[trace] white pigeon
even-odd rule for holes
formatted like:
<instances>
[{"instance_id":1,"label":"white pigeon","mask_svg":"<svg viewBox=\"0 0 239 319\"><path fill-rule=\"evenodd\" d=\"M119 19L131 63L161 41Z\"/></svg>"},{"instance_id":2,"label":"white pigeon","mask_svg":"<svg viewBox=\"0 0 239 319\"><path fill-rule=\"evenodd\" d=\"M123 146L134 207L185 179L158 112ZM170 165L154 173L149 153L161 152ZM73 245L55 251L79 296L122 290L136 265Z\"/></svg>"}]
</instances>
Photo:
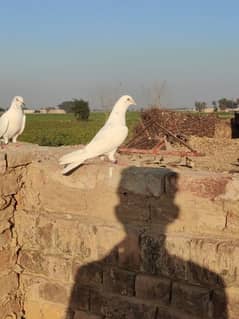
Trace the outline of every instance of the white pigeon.
<instances>
[{"instance_id":1,"label":"white pigeon","mask_svg":"<svg viewBox=\"0 0 239 319\"><path fill-rule=\"evenodd\" d=\"M65 155L59 159L61 165L68 165L63 169L62 174L66 174L82 164L85 160L93 158L102 155L108 156L109 160L113 162L116 162L115 154L119 146L123 143L126 138L128 134L128 129L126 125L126 111L130 105L136 105L136 104L133 98L127 95L120 98L115 104L111 113L108 119L105 124L98 132L95 136L84 148Z\"/></svg>"},{"instance_id":2,"label":"white pigeon","mask_svg":"<svg viewBox=\"0 0 239 319\"><path fill-rule=\"evenodd\" d=\"M18 136L24 131L25 125L25 115L21 105L25 105L23 98L20 96L15 96L13 99L11 104L9 108L0 118L0 139L3 139L5 144L8 144L9 140L13 140L11 141L16 144Z\"/></svg>"}]
</instances>

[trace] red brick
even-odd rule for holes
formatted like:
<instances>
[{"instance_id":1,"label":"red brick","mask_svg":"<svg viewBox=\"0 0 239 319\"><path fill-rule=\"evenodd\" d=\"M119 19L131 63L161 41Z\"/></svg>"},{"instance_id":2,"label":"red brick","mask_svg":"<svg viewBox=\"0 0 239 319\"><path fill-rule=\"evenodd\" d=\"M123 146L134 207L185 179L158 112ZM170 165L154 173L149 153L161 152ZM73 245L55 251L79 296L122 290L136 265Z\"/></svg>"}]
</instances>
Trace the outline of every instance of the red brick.
<instances>
[{"instance_id":1,"label":"red brick","mask_svg":"<svg viewBox=\"0 0 239 319\"><path fill-rule=\"evenodd\" d=\"M217 290L213 292L213 299L212 297L213 308L212 313L213 311L213 318L227 319L229 318L228 314L228 310L227 307L229 307L229 303L227 298L226 293L224 289L217 289ZM238 290L237 293L237 297L234 304L232 308L235 316L235 309L236 311L236 315L235 317L231 316L233 317L230 316L230 318L238 318L239 314L239 307L237 306L239 303Z\"/></svg>"},{"instance_id":2,"label":"red brick","mask_svg":"<svg viewBox=\"0 0 239 319\"><path fill-rule=\"evenodd\" d=\"M130 231L127 235L125 239L118 245L118 261L119 265L128 269L137 269L137 271L140 267L140 255L139 238L138 234L136 232Z\"/></svg>"},{"instance_id":3,"label":"red brick","mask_svg":"<svg viewBox=\"0 0 239 319\"><path fill-rule=\"evenodd\" d=\"M131 299L127 300L125 298L106 296L108 295L103 295L97 292L91 292L91 300L90 298L91 311L96 314L100 314L104 316L104 318L109 318L120 319L124 318L131 319L150 319L155 318L156 311L156 307L147 305L140 303L134 303Z\"/></svg>"},{"instance_id":4,"label":"red brick","mask_svg":"<svg viewBox=\"0 0 239 319\"><path fill-rule=\"evenodd\" d=\"M136 297L143 299L154 301L157 303L168 303L169 301L170 289L170 280L165 278L159 278L159 277L143 275L141 274L142 275L137 275L135 285Z\"/></svg>"},{"instance_id":5,"label":"red brick","mask_svg":"<svg viewBox=\"0 0 239 319\"><path fill-rule=\"evenodd\" d=\"M69 304L69 308L72 310L81 310L88 311L89 309L89 305L90 291L89 289L85 287L80 285L79 283L75 283L72 289Z\"/></svg>"},{"instance_id":6,"label":"red brick","mask_svg":"<svg viewBox=\"0 0 239 319\"><path fill-rule=\"evenodd\" d=\"M134 294L135 278L135 273L115 268L112 267L103 272L103 285L104 291L109 292L115 293L126 296L133 296Z\"/></svg>"},{"instance_id":7,"label":"red brick","mask_svg":"<svg viewBox=\"0 0 239 319\"><path fill-rule=\"evenodd\" d=\"M84 266L80 266L77 262L73 262L73 271L72 275L74 279L75 282L81 285L83 285L91 287L101 287L103 282L103 266L99 263L94 263Z\"/></svg>"},{"instance_id":8,"label":"red brick","mask_svg":"<svg viewBox=\"0 0 239 319\"><path fill-rule=\"evenodd\" d=\"M65 304L68 300L67 292L65 288L65 287L62 286L58 284L52 283L45 283L41 285L39 289L39 294L42 299L57 303Z\"/></svg>"},{"instance_id":9,"label":"red brick","mask_svg":"<svg viewBox=\"0 0 239 319\"><path fill-rule=\"evenodd\" d=\"M222 176L221 174L204 172L204 173L190 172L190 175L185 173L180 175L177 179L172 180L166 185L166 189L167 193L172 191L172 190L180 192L189 192L197 196L207 198L213 199L225 193L227 184L230 180L230 176Z\"/></svg>"},{"instance_id":10,"label":"red brick","mask_svg":"<svg viewBox=\"0 0 239 319\"><path fill-rule=\"evenodd\" d=\"M80 311L76 311L74 315L73 319L102 319L104 318L100 315L97 315L91 314L87 312Z\"/></svg>"},{"instance_id":11,"label":"red brick","mask_svg":"<svg viewBox=\"0 0 239 319\"><path fill-rule=\"evenodd\" d=\"M198 316L200 318L208 318L211 305L210 307L210 289L189 285L185 285L177 283L173 283L172 292L172 305L175 311L178 310L184 312L188 315L194 316Z\"/></svg>"},{"instance_id":12,"label":"red brick","mask_svg":"<svg viewBox=\"0 0 239 319\"><path fill-rule=\"evenodd\" d=\"M39 274L48 275L49 271L48 270L48 264L47 259L44 255L44 258L40 251L21 251L20 259L20 263L21 265L24 269L26 271Z\"/></svg>"}]
</instances>

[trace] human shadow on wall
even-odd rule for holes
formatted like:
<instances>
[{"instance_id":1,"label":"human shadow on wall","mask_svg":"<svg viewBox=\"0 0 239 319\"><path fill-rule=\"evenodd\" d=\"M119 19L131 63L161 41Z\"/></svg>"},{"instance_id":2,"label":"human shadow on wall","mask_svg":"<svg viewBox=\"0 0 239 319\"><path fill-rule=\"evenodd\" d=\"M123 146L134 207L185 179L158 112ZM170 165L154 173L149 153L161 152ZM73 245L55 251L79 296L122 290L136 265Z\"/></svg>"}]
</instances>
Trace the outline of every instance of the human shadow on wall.
<instances>
[{"instance_id":1,"label":"human shadow on wall","mask_svg":"<svg viewBox=\"0 0 239 319\"><path fill-rule=\"evenodd\" d=\"M144 168L130 167L123 171L118 191L119 203L115 209L116 216L125 229L125 238L111 250L109 254L100 260L81 267L77 270L68 306L67 319L98 319L102 318L123 319L190 319L196 318L205 319L227 319L227 301L224 289L223 279L217 274L191 261L178 257L177 254L183 256L189 255L193 239L188 238L181 232L173 235L167 232L168 226L176 221L180 213L179 209L174 201L177 190L177 174L167 169ZM153 183L157 193L157 184L154 179L150 180L149 175L158 177L159 171L164 182L163 191L160 196L144 195ZM145 183L140 184L143 178ZM146 191L141 191L142 186ZM172 254L172 250L177 252Z\"/></svg>"}]
</instances>

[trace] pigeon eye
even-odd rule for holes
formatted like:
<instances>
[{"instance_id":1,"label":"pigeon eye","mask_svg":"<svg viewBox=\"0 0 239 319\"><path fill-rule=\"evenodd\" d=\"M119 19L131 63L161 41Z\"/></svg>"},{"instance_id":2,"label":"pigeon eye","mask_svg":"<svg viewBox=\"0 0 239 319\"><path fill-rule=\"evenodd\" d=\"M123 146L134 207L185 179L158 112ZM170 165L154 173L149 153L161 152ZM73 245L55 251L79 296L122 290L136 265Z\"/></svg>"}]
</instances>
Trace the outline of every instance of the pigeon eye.
<instances>
[{"instance_id":1,"label":"pigeon eye","mask_svg":"<svg viewBox=\"0 0 239 319\"><path fill-rule=\"evenodd\" d=\"M127 101L130 101L130 98L127 98Z\"/></svg>"}]
</instances>

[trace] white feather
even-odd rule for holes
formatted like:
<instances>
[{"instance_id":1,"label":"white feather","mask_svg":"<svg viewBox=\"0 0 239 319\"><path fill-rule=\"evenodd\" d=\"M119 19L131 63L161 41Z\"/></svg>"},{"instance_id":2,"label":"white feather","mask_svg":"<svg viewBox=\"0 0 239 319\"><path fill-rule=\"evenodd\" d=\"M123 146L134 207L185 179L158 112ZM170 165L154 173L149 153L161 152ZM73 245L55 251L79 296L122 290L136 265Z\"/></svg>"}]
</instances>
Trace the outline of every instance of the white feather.
<instances>
[{"instance_id":1,"label":"white feather","mask_svg":"<svg viewBox=\"0 0 239 319\"><path fill-rule=\"evenodd\" d=\"M0 138L3 137L3 136L7 131L9 123L8 119L6 115L7 114L3 114L0 119Z\"/></svg>"}]
</instances>

